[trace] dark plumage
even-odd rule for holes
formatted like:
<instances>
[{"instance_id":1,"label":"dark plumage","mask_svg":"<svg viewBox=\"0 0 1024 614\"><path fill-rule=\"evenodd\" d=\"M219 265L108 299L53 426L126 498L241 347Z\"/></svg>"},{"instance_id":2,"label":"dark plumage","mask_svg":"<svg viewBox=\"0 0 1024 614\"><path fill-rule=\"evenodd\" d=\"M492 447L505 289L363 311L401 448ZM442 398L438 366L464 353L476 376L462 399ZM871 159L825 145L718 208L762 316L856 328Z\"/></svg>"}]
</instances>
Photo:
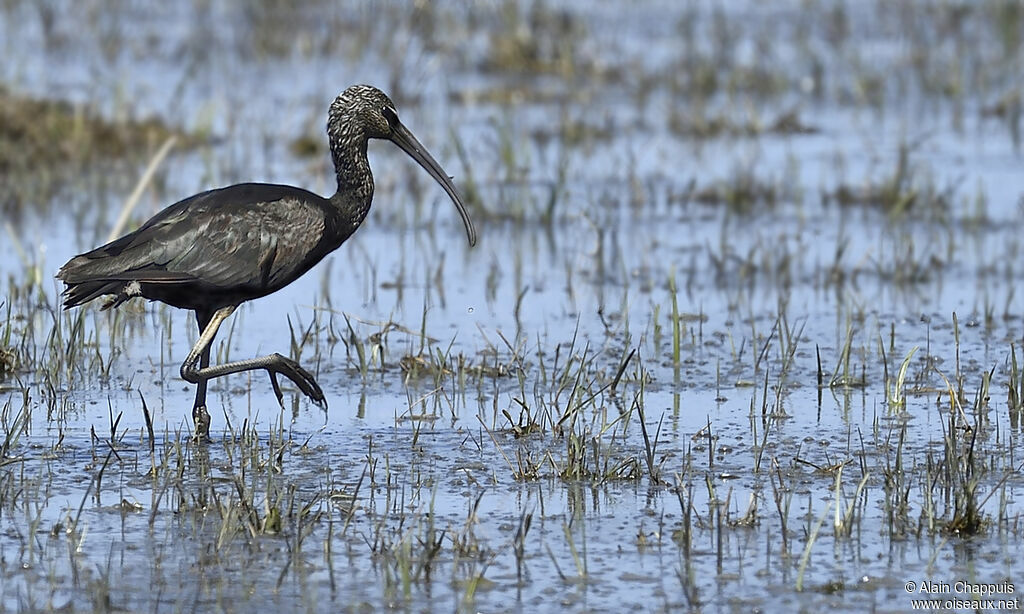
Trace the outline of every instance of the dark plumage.
<instances>
[{"instance_id":1,"label":"dark plumage","mask_svg":"<svg viewBox=\"0 0 1024 614\"><path fill-rule=\"evenodd\" d=\"M277 354L209 367L210 345L221 322L242 302L270 294L294 281L339 246L360 226L369 211L374 185L367 157L367 142L371 137L391 140L427 170L450 196L463 219L471 246L476 242L475 230L459 195L447 174L398 119L393 102L381 91L370 86L358 85L346 89L330 106L327 129L337 180L337 193L326 199L303 189L283 185L246 183L200 193L164 209L131 234L69 260L56 275L65 285L64 308L77 306L104 295L113 296L102 307L106 309L138 296L195 311L201 335L180 369L183 378L198 385L193 413L198 437L208 436L209 418L205 402L207 380L248 370L267 369L279 401L282 397L276 374L287 376L313 401L326 406L323 392L312 376L294 361Z\"/></svg>"}]
</instances>

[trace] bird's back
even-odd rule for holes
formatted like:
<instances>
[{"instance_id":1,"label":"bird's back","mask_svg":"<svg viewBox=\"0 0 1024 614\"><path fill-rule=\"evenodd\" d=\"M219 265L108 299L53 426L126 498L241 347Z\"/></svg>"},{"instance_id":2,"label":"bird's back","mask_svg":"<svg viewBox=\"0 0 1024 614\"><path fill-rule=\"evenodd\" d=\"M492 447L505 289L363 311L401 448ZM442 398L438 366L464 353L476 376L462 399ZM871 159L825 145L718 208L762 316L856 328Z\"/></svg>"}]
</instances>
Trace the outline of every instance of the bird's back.
<instances>
[{"instance_id":1,"label":"bird's back","mask_svg":"<svg viewBox=\"0 0 1024 614\"><path fill-rule=\"evenodd\" d=\"M106 294L116 296L106 307L114 306L136 295L188 309L212 309L269 294L296 279L346 239L338 213L330 201L305 190L285 185L248 183L200 193L164 209L132 233L69 260L56 275L66 284L64 307L72 307Z\"/></svg>"}]
</instances>

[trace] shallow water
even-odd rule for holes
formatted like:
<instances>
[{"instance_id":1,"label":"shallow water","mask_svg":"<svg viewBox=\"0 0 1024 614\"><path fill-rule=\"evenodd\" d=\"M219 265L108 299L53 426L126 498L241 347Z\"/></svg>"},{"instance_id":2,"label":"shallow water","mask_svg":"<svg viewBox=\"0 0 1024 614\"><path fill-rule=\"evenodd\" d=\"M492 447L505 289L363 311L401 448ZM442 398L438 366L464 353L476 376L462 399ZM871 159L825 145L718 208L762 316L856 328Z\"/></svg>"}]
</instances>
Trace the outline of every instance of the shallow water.
<instances>
[{"instance_id":1,"label":"shallow water","mask_svg":"<svg viewBox=\"0 0 1024 614\"><path fill-rule=\"evenodd\" d=\"M178 377L179 364L197 335L190 315L155 305L127 304L116 315L90 308L58 316L55 270L68 258L103 241L146 158L103 180L83 177L64 200L9 218L22 246L0 241L0 275L13 316L0 329L15 340L23 367L0 382L5 444L0 476L0 601L4 609L251 610L600 610L908 610L907 581L1016 583L1022 577L1015 550L1021 534L1021 416L1007 401L1014 349L1024 337L1017 261L1024 186L1012 114L992 115L1023 55L1005 2L934 8L929 3L733 6L726 12L701 3L643 3L627 13L590 4L407 8L313 3L297 13L277 6L194 3L161 10L83 4L80 16L17 3L0 13L7 56L0 79L18 92L88 103L108 117L153 115L212 138L165 161L134 215L135 222L198 190L243 180L282 182L330 191L326 152L299 158L288 147L299 133L320 143L325 106L347 84L370 80L391 92L407 123L463 187L476 186L479 245L469 249L454 210L428 177L386 143L370 145L377 191L369 221L337 253L285 290L239 309L214 344L216 361L289 350L317 375L331 406L325 414L290 390L281 409L262 373L212 383L213 444L189 441L193 388ZM985 522L974 536L948 530L969 485ZM807 130L767 129L791 110ZM151 441L142 403L154 421Z\"/></svg>"}]
</instances>

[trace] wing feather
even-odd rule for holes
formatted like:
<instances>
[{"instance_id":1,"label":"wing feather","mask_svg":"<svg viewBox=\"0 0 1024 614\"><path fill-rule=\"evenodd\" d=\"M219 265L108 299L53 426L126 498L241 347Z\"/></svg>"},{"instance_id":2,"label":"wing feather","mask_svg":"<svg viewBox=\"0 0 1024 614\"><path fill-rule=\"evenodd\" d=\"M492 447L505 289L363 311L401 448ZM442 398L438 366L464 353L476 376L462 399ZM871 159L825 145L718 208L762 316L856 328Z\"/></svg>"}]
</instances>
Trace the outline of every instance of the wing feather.
<instances>
[{"instance_id":1,"label":"wing feather","mask_svg":"<svg viewBox=\"0 0 1024 614\"><path fill-rule=\"evenodd\" d=\"M193 284L226 289L272 290L287 284L324 256L320 247L327 226L328 208L324 199L298 188L265 184L243 184L203 193L166 208L133 233L70 260L56 275L68 284L68 293L76 284L89 284L89 288L99 288L97 282L137 282L156 285Z\"/></svg>"}]
</instances>

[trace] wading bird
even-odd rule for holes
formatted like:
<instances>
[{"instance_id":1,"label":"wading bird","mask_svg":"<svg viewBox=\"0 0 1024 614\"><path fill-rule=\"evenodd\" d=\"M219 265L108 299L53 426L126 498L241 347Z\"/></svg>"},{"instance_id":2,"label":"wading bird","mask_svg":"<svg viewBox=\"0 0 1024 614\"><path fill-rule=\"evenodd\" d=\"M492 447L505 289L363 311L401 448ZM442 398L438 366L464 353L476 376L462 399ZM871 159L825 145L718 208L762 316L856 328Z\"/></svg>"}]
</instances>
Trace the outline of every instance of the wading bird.
<instances>
[{"instance_id":1,"label":"wading bird","mask_svg":"<svg viewBox=\"0 0 1024 614\"><path fill-rule=\"evenodd\" d=\"M311 374L293 360L278 354L210 366L210 346L221 324L243 302L271 294L295 280L337 248L362 224L370 209L374 186L367 156L367 141L372 138L391 140L417 162L444 188L461 215L471 247L476 241L475 229L457 189L439 164L399 120L394 103L378 88L358 84L343 91L329 107L327 129L338 191L328 199L288 185L245 183L201 193L167 207L130 234L69 260L56 275L65 285L64 308L72 308L104 295L112 295L101 309L114 308L132 297L141 297L194 311L200 334L179 370L183 379L197 385L193 414L197 438L208 439L210 420L206 405L207 382L212 379L251 370L267 370L279 403L283 398L276 375L288 377L309 399L326 408L324 393Z\"/></svg>"}]
</instances>

